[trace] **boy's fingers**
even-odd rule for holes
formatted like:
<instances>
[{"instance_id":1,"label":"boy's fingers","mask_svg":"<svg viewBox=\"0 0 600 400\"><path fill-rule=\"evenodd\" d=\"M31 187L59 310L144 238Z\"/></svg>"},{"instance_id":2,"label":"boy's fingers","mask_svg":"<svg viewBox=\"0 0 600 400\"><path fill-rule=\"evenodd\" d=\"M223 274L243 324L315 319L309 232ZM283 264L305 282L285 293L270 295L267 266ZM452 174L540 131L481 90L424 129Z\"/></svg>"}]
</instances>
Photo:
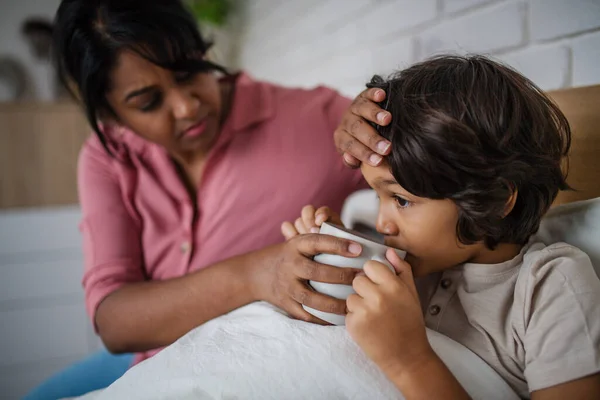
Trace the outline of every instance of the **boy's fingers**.
<instances>
[{"instance_id":1,"label":"boy's fingers","mask_svg":"<svg viewBox=\"0 0 600 400\"><path fill-rule=\"evenodd\" d=\"M418 296L413 274L412 267L406 261L399 257L397 253L392 249L387 249L386 256L387 260L391 263L395 270L398 276L406 285L412 293L416 296Z\"/></svg>"},{"instance_id":2,"label":"boy's fingers","mask_svg":"<svg viewBox=\"0 0 600 400\"><path fill-rule=\"evenodd\" d=\"M390 280L395 278L394 274L389 268L389 267L377 261L368 261L366 262L363 269L367 277L373 282L380 285Z\"/></svg>"},{"instance_id":3,"label":"boy's fingers","mask_svg":"<svg viewBox=\"0 0 600 400\"><path fill-rule=\"evenodd\" d=\"M309 233L307 229L304 225L302 218L299 218L295 220L294 226L295 228L299 234L304 234Z\"/></svg>"},{"instance_id":4,"label":"boy's fingers","mask_svg":"<svg viewBox=\"0 0 600 400\"><path fill-rule=\"evenodd\" d=\"M288 221L285 221L281 226L281 232L287 241L288 240L298 235L298 233L296 229L292 223Z\"/></svg>"},{"instance_id":5,"label":"boy's fingers","mask_svg":"<svg viewBox=\"0 0 600 400\"><path fill-rule=\"evenodd\" d=\"M312 231L311 228L315 227L316 226L315 221L315 210L314 206L310 205L304 206L301 212L301 217L304 224L305 228Z\"/></svg>"},{"instance_id":6,"label":"boy's fingers","mask_svg":"<svg viewBox=\"0 0 600 400\"><path fill-rule=\"evenodd\" d=\"M407 269L406 264L407 265L405 261L401 258L399 256L393 249L388 249L386 252L386 258L394 268L397 275L398 275L402 272L403 272ZM408 268L409 271L411 269L409 268Z\"/></svg>"},{"instance_id":7,"label":"boy's fingers","mask_svg":"<svg viewBox=\"0 0 600 400\"><path fill-rule=\"evenodd\" d=\"M323 222L327 221L330 217L331 217L332 213L329 207L324 206L318 209L315 214L315 221L317 226L321 226Z\"/></svg>"}]
</instances>

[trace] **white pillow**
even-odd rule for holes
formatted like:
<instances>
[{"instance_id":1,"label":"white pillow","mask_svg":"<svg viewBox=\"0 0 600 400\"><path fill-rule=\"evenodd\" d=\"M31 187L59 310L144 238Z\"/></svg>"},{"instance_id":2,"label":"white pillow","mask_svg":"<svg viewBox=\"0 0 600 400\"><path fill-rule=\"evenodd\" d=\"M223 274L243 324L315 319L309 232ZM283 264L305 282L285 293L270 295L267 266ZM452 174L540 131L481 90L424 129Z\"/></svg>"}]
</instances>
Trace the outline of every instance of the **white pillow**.
<instances>
[{"instance_id":1,"label":"white pillow","mask_svg":"<svg viewBox=\"0 0 600 400\"><path fill-rule=\"evenodd\" d=\"M559 242L564 242L577 247L589 255L596 273L600 278L600 198L577 202L556 207L549 212L543 219L539 230L534 236L533 240L537 240L547 244Z\"/></svg>"}]
</instances>

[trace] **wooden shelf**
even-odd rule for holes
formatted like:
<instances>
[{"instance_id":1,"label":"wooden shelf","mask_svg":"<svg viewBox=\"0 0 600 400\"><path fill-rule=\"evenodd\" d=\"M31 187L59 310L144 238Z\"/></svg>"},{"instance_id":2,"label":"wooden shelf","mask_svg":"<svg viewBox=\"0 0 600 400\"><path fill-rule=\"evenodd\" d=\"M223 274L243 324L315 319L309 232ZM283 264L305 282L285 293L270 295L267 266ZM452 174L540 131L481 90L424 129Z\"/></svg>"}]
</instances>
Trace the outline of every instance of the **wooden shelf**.
<instances>
[{"instance_id":1,"label":"wooden shelf","mask_svg":"<svg viewBox=\"0 0 600 400\"><path fill-rule=\"evenodd\" d=\"M76 167L79 150L91 131L79 106L71 102L66 101L58 103L0 103L0 209L27 207L39 207L70 204L77 203Z\"/></svg>"}]
</instances>

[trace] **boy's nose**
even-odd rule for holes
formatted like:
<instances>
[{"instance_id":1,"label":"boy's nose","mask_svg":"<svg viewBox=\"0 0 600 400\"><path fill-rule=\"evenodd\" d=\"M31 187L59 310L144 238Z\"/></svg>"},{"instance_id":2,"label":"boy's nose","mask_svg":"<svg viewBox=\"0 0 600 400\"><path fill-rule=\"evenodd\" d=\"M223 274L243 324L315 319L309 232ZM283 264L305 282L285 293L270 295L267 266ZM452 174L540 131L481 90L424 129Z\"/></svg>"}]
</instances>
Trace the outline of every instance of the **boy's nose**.
<instances>
[{"instance_id":1,"label":"boy's nose","mask_svg":"<svg viewBox=\"0 0 600 400\"><path fill-rule=\"evenodd\" d=\"M394 236L398 234L399 232L397 225L386 219L379 216L377 221L376 228L378 232L384 235L389 236Z\"/></svg>"}]
</instances>

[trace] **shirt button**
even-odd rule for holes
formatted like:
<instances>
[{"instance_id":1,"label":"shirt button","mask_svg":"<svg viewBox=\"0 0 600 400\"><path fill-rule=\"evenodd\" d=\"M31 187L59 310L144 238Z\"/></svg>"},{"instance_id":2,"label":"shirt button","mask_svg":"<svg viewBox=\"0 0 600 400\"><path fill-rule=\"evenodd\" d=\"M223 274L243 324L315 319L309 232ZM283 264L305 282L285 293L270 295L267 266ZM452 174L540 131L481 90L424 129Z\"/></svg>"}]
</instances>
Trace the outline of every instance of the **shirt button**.
<instances>
[{"instance_id":1,"label":"shirt button","mask_svg":"<svg viewBox=\"0 0 600 400\"><path fill-rule=\"evenodd\" d=\"M187 253L190 249L190 244L187 240L180 245L180 250L182 254L183 254Z\"/></svg>"},{"instance_id":2,"label":"shirt button","mask_svg":"<svg viewBox=\"0 0 600 400\"><path fill-rule=\"evenodd\" d=\"M439 314L441 310L441 308L437 305L433 305L429 307L429 313L434 316Z\"/></svg>"},{"instance_id":3,"label":"shirt button","mask_svg":"<svg viewBox=\"0 0 600 400\"><path fill-rule=\"evenodd\" d=\"M452 280L448 278L443 278L441 282L441 287L444 289L449 289L452 284Z\"/></svg>"}]
</instances>

